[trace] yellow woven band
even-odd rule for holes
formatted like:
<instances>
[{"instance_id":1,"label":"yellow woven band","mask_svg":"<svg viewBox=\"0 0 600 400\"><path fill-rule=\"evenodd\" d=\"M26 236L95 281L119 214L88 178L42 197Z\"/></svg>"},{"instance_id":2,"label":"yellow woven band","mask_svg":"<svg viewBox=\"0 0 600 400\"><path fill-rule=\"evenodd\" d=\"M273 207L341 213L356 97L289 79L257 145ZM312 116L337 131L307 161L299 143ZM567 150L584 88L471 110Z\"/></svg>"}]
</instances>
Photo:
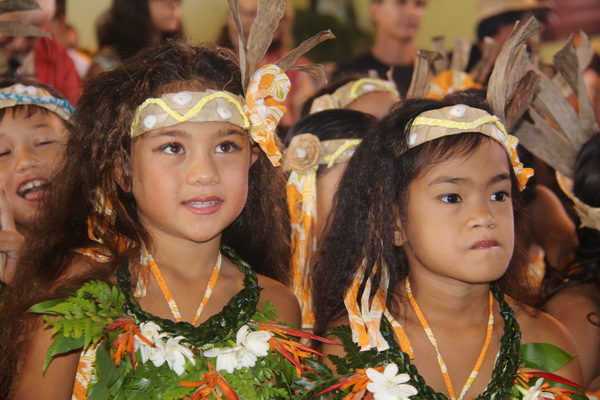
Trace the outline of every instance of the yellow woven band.
<instances>
[{"instance_id":1,"label":"yellow woven band","mask_svg":"<svg viewBox=\"0 0 600 400\"><path fill-rule=\"evenodd\" d=\"M246 130L251 126L244 110L244 98L225 91L206 90L201 92L184 91L176 93L167 93L158 98L149 98L138 107L132 123L131 132L133 138L146 132L170 126L189 121L194 122L229 122Z\"/></svg>"}]
</instances>

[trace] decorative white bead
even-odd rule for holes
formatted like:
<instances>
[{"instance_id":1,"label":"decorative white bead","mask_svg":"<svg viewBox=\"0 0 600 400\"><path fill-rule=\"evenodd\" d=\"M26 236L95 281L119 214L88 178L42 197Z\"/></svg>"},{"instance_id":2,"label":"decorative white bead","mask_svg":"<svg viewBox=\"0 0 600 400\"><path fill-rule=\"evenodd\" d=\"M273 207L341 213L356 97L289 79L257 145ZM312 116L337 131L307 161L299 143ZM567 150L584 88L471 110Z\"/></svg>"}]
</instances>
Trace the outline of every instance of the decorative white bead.
<instances>
[{"instance_id":1,"label":"decorative white bead","mask_svg":"<svg viewBox=\"0 0 600 400\"><path fill-rule=\"evenodd\" d=\"M14 89L17 94L24 94L26 90L26 87L22 84L19 83L14 86Z\"/></svg>"},{"instance_id":2,"label":"decorative white bead","mask_svg":"<svg viewBox=\"0 0 600 400\"><path fill-rule=\"evenodd\" d=\"M189 104L192 99L192 97L191 93L186 91L182 91L177 93L172 96L172 100L177 104L181 106L183 106L187 104Z\"/></svg>"},{"instance_id":3,"label":"decorative white bead","mask_svg":"<svg viewBox=\"0 0 600 400\"><path fill-rule=\"evenodd\" d=\"M302 159L306 158L308 153L307 152L306 150L301 148L297 148L297 154L298 158Z\"/></svg>"},{"instance_id":4,"label":"decorative white bead","mask_svg":"<svg viewBox=\"0 0 600 400\"><path fill-rule=\"evenodd\" d=\"M366 91L372 91L377 87L373 84L371 83L367 83L362 85L362 89L364 89Z\"/></svg>"},{"instance_id":5,"label":"decorative white bead","mask_svg":"<svg viewBox=\"0 0 600 400\"><path fill-rule=\"evenodd\" d=\"M33 96L35 96L37 93L37 88L33 86L29 85L30 86L26 86L25 89L28 95Z\"/></svg>"},{"instance_id":6,"label":"decorative white bead","mask_svg":"<svg viewBox=\"0 0 600 400\"><path fill-rule=\"evenodd\" d=\"M413 132L409 135L409 139L408 143L410 147L411 146L415 144L417 138L417 134Z\"/></svg>"},{"instance_id":7,"label":"decorative white bead","mask_svg":"<svg viewBox=\"0 0 600 400\"><path fill-rule=\"evenodd\" d=\"M503 142L506 140L506 136L500 129L495 126L493 128L493 133L496 138L500 141Z\"/></svg>"},{"instance_id":8,"label":"decorative white bead","mask_svg":"<svg viewBox=\"0 0 600 400\"><path fill-rule=\"evenodd\" d=\"M147 115L143 120L143 125L148 129L153 129L157 122L157 117L153 115Z\"/></svg>"},{"instance_id":9,"label":"decorative white bead","mask_svg":"<svg viewBox=\"0 0 600 400\"><path fill-rule=\"evenodd\" d=\"M221 119L226 120L230 119L232 117L232 113L231 110L226 107L222 106L218 106L216 110L217 112L221 118Z\"/></svg>"},{"instance_id":10,"label":"decorative white bead","mask_svg":"<svg viewBox=\"0 0 600 400\"><path fill-rule=\"evenodd\" d=\"M467 106L462 104L459 104L452 107L449 112L450 114L451 115L455 117L463 117L465 114L467 110Z\"/></svg>"}]
</instances>

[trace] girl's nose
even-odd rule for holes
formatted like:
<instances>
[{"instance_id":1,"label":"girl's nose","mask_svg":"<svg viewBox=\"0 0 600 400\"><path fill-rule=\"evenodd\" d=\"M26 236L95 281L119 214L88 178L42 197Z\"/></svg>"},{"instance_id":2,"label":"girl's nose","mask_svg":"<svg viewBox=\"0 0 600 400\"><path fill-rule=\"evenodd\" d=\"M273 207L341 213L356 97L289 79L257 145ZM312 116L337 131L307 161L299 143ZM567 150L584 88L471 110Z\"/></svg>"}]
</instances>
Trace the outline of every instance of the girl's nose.
<instances>
[{"instance_id":1,"label":"girl's nose","mask_svg":"<svg viewBox=\"0 0 600 400\"><path fill-rule=\"evenodd\" d=\"M474 206L472 213L469 219L469 226L476 228L480 227L492 229L496 227L497 222L487 206L482 204L483 205Z\"/></svg>"},{"instance_id":2,"label":"girl's nose","mask_svg":"<svg viewBox=\"0 0 600 400\"><path fill-rule=\"evenodd\" d=\"M200 156L190 162L188 177L188 183L192 185L196 184L207 185L211 185L219 182L219 175L217 167L211 156Z\"/></svg>"},{"instance_id":3,"label":"girl's nose","mask_svg":"<svg viewBox=\"0 0 600 400\"><path fill-rule=\"evenodd\" d=\"M39 167L41 163L40 164L40 160L34 152L28 149L20 149L15 151L15 161L14 168L16 172L24 172L32 168Z\"/></svg>"}]
</instances>

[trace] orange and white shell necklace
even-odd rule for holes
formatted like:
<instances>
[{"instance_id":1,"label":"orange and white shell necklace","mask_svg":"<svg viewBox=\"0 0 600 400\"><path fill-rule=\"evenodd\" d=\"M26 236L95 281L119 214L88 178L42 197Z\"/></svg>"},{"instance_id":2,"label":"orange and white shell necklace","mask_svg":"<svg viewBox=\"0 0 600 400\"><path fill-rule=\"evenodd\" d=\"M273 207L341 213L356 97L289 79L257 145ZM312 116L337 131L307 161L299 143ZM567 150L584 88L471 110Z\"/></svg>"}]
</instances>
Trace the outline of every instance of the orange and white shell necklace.
<instances>
[{"instance_id":1,"label":"orange and white shell necklace","mask_svg":"<svg viewBox=\"0 0 600 400\"><path fill-rule=\"evenodd\" d=\"M472 385L478 374L491 342L493 331L494 322L493 309L493 295L491 291L489 297L489 314L487 326L486 336L482 350L477 360L474 368L470 374L463 388L459 397L456 396L452 382L446 365L439 350L438 344L434 336L433 332L424 316L413 295L408 277L407 276L405 283L406 292L410 302L430 342L434 348L436 353L438 362L450 400L462 400Z\"/></svg>"},{"instance_id":2,"label":"orange and white shell necklace","mask_svg":"<svg viewBox=\"0 0 600 400\"><path fill-rule=\"evenodd\" d=\"M143 260L145 258L147 269L148 267L157 282L176 322L183 322L179 309L169 288L157 264L148 251L144 248ZM217 282L221 266L222 258L221 252L219 252L216 263L212 271L203 296L194 318L191 324L195 326L198 322L203 311L212 294Z\"/></svg>"}]
</instances>

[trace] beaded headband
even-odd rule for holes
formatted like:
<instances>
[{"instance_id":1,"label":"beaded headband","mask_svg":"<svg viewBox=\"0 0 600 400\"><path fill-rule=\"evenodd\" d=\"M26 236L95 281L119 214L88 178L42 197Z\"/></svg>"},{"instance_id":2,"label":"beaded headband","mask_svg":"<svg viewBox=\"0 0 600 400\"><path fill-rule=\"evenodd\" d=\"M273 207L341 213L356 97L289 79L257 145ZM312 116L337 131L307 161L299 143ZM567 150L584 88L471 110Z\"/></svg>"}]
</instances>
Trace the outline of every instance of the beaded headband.
<instances>
[{"instance_id":1,"label":"beaded headband","mask_svg":"<svg viewBox=\"0 0 600 400\"><path fill-rule=\"evenodd\" d=\"M317 246L317 240L316 173L319 165L325 165L329 168L336 164L346 162L352 157L356 148L360 143L361 139L341 139L322 141L315 135L308 133L294 136L289 146L284 152L283 169L290 172L286 188L288 205L292 226L292 235L291 239L294 252L292 256L292 288L301 306L302 314L302 329L312 329L315 319L312 309L312 302L309 265Z\"/></svg>"},{"instance_id":2,"label":"beaded headband","mask_svg":"<svg viewBox=\"0 0 600 400\"><path fill-rule=\"evenodd\" d=\"M519 161L516 149L518 142L517 138L508 134L505 128L498 118L482 110L461 104L425 112L414 119L410 129L408 143L410 149L426 142L446 136L472 132L480 133L495 140L503 146L509 156L521 190L525 187L528 180L533 174L533 170L529 168L523 168L523 164Z\"/></svg>"},{"instance_id":3,"label":"beaded headband","mask_svg":"<svg viewBox=\"0 0 600 400\"><path fill-rule=\"evenodd\" d=\"M66 100L54 97L50 92L42 88L18 83L8 87L0 89L0 109L5 108L9 108L21 105L31 105L44 108L56 114L60 117L65 120L69 119L74 110L70 103Z\"/></svg>"},{"instance_id":4,"label":"beaded headband","mask_svg":"<svg viewBox=\"0 0 600 400\"><path fill-rule=\"evenodd\" d=\"M347 83L339 88L333 93L323 95L315 99L311 105L310 114L331 109L340 109L344 108L360 97L366 94L376 92L389 92L399 97L399 94L393 81L388 81L377 78L362 78Z\"/></svg>"}]
</instances>

